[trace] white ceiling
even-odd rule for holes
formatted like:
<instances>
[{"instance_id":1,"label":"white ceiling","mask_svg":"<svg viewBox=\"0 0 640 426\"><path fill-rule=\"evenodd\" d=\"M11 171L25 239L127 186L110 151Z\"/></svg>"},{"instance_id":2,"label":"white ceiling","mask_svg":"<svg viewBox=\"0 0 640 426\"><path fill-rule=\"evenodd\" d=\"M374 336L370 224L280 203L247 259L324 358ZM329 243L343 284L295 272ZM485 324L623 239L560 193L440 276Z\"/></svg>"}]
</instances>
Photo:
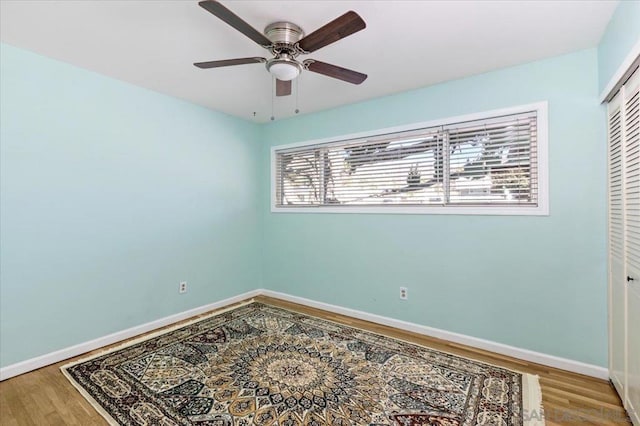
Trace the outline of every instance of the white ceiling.
<instances>
[{"instance_id":1,"label":"white ceiling","mask_svg":"<svg viewBox=\"0 0 640 426\"><path fill-rule=\"evenodd\" d=\"M614 1L327 1L242 1L222 0L223 4L260 31L272 21L287 20L296 23L309 33L349 10L355 10L367 23L366 29L303 58L309 57L366 73L370 76L362 85L356 86L306 71L299 79L299 107L302 114L394 93L573 51L596 46L618 2ZM147 88L247 119L269 121L272 105L272 80L262 63L206 70L194 68L193 62L253 56L269 56L268 52L197 5L197 0L162 1L85 1L23 1L1 0L0 5L0 39L4 42ZM294 83L294 95L275 99L275 117L281 118L293 115L296 100Z\"/></svg>"}]
</instances>

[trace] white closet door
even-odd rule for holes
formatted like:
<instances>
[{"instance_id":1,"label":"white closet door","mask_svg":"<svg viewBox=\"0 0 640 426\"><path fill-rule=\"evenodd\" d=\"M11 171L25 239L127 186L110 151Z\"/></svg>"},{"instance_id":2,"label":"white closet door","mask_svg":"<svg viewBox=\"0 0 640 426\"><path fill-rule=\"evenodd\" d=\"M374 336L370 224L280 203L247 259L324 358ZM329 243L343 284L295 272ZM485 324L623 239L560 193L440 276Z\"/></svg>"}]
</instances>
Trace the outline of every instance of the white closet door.
<instances>
[{"instance_id":1,"label":"white closet door","mask_svg":"<svg viewBox=\"0 0 640 426\"><path fill-rule=\"evenodd\" d=\"M640 71L637 70L625 84L623 90L624 123L623 127L624 133L623 141L625 146L624 194L625 198L625 243L627 298L627 402L627 409L635 425L640 425L640 89Z\"/></svg>"},{"instance_id":2,"label":"white closet door","mask_svg":"<svg viewBox=\"0 0 640 426\"><path fill-rule=\"evenodd\" d=\"M609 174L609 258L610 284L609 288L610 332L610 345L609 368L612 381L623 401L625 400L626 378L626 294L625 247L624 238L625 234L624 187L625 182L624 175L623 122L622 93L618 93L608 105Z\"/></svg>"}]
</instances>

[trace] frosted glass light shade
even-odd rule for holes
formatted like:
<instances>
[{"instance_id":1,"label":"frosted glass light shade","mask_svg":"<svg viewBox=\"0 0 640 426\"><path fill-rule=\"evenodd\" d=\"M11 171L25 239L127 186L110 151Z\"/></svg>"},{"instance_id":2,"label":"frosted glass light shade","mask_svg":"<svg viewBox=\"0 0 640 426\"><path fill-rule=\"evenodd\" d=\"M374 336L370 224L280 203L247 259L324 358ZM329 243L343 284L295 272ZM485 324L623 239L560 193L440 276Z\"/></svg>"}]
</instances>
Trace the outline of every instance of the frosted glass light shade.
<instances>
[{"instance_id":1,"label":"frosted glass light shade","mask_svg":"<svg viewBox=\"0 0 640 426\"><path fill-rule=\"evenodd\" d=\"M278 62L270 65L269 72L273 75L279 80L283 81L287 81L295 79L300 73L300 68L292 63L282 62Z\"/></svg>"}]
</instances>

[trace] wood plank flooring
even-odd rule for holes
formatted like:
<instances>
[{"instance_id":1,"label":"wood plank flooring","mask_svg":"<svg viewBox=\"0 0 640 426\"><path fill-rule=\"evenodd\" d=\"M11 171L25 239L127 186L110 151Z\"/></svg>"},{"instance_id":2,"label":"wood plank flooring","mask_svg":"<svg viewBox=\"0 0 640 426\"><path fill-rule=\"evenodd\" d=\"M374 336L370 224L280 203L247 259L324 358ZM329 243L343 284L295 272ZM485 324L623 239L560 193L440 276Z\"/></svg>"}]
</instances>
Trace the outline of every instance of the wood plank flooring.
<instances>
[{"instance_id":1,"label":"wood plank flooring","mask_svg":"<svg viewBox=\"0 0 640 426\"><path fill-rule=\"evenodd\" d=\"M566 425L630 425L619 398L609 382L549 367L422 335L276 299L260 296L254 300L345 324L443 351L523 372L539 375L546 421L547 426ZM60 372L59 368L72 360L68 360L0 382L0 426L30 425L106 425L105 421ZM73 359L81 359L89 354L85 354Z\"/></svg>"}]
</instances>

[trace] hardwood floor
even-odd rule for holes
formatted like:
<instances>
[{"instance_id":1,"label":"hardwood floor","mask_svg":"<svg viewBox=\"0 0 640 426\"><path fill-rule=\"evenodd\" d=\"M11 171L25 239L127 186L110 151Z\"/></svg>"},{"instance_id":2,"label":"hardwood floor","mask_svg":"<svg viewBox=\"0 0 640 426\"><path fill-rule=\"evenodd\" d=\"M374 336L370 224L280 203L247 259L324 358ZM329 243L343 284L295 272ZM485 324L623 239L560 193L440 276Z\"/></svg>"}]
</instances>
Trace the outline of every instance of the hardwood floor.
<instances>
[{"instance_id":1,"label":"hardwood floor","mask_svg":"<svg viewBox=\"0 0 640 426\"><path fill-rule=\"evenodd\" d=\"M364 329L421 345L515 370L539 375L547 426L564 425L630 425L620 400L609 382L461 345L393 328L276 299L260 296L254 300ZM106 425L105 421L60 372L59 367L71 361L68 360L0 382L0 425L6 426L21 425ZM84 353L76 359L89 355Z\"/></svg>"}]
</instances>

